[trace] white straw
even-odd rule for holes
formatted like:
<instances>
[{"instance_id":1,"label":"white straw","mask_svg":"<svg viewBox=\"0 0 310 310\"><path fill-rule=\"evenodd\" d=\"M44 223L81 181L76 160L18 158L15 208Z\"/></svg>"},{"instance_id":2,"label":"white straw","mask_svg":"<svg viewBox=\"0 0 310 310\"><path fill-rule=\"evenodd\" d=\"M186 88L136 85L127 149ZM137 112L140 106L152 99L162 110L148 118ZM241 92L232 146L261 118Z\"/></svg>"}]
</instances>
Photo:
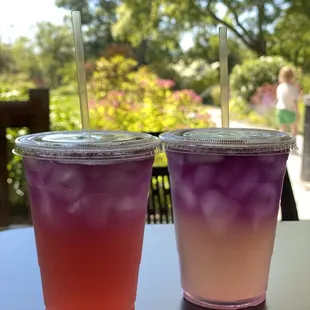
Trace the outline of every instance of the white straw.
<instances>
[{"instance_id":1,"label":"white straw","mask_svg":"<svg viewBox=\"0 0 310 310\"><path fill-rule=\"evenodd\" d=\"M228 68L228 56L227 33L227 28L223 26L219 26L219 49L220 71L220 76L221 98L221 105L222 127L224 128L229 128L229 91Z\"/></svg>"},{"instance_id":2,"label":"white straw","mask_svg":"<svg viewBox=\"0 0 310 310\"><path fill-rule=\"evenodd\" d=\"M81 20L81 13L78 11L72 11L72 21L74 38L75 48L75 53L76 63L78 82L80 106L82 125L82 129L89 132L90 128L88 106L87 89L86 79L85 68L84 53L82 33Z\"/></svg>"}]
</instances>

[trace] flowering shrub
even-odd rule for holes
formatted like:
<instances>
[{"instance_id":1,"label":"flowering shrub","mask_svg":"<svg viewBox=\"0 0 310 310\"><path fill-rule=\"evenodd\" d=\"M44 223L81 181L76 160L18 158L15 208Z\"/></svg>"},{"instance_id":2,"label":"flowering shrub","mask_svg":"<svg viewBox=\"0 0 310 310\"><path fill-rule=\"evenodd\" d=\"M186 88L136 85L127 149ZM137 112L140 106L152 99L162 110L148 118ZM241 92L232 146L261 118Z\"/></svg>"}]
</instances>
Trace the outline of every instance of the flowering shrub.
<instances>
[{"instance_id":1,"label":"flowering shrub","mask_svg":"<svg viewBox=\"0 0 310 310\"><path fill-rule=\"evenodd\" d=\"M270 84L266 83L257 89L255 93L251 98L251 102L255 110L260 113L264 113L267 110L276 106L276 100L277 102L276 96L277 84Z\"/></svg>"},{"instance_id":2,"label":"flowering shrub","mask_svg":"<svg viewBox=\"0 0 310 310\"><path fill-rule=\"evenodd\" d=\"M288 63L281 57L259 57L261 58L247 60L240 65L235 66L230 76L230 80L231 88L233 96L239 96L249 104L253 95L255 94L258 88L265 84L276 84L278 80L278 75L281 68Z\"/></svg>"},{"instance_id":3,"label":"flowering shrub","mask_svg":"<svg viewBox=\"0 0 310 310\"><path fill-rule=\"evenodd\" d=\"M174 81L161 79L147 67L137 67L136 61L131 59L126 59L121 56L116 56L108 60L104 58L99 59L96 64L96 69L91 80L90 87L94 99L89 102L91 124L92 128L101 129L111 129L136 131L155 132L187 127L208 127L213 125L209 115L202 104L202 98L193 91L186 89L178 91L171 90L175 85Z\"/></svg>"}]
</instances>

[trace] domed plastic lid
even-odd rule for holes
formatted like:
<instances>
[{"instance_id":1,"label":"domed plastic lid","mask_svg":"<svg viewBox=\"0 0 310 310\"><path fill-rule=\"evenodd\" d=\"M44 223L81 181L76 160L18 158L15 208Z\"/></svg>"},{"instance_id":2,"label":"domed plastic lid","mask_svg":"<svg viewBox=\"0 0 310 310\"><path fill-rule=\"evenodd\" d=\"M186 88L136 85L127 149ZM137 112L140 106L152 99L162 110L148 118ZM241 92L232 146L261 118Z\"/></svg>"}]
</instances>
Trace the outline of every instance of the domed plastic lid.
<instances>
[{"instance_id":1,"label":"domed plastic lid","mask_svg":"<svg viewBox=\"0 0 310 310\"><path fill-rule=\"evenodd\" d=\"M292 149L296 149L295 138L287 133L270 130L234 128L207 128L203 129L191 129L171 131L160 135L160 137L163 142L165 150L190 153L225 154L235 155L234 154L242 155L254 154L275 154L288 153Z\"/></svg>"},{"instance_id":2,"label":"domed plastic lid","mask_svg":"<svg viewBox=\"0 0 310 310\"><path fill-rule=\"evenodd\" d=\"M90 133L81 131L66 131L64 132L49 132L27 135L16 139L16 146L14 152L25 157L31 157L49 159L74 159L83 160L87 159L104 160L117 160L128 159L145 158L150 157L157 153L161 150L159 139L148 134L144 133L138 133L122 131L91 131Z\"/></svg>"}]
</instances>

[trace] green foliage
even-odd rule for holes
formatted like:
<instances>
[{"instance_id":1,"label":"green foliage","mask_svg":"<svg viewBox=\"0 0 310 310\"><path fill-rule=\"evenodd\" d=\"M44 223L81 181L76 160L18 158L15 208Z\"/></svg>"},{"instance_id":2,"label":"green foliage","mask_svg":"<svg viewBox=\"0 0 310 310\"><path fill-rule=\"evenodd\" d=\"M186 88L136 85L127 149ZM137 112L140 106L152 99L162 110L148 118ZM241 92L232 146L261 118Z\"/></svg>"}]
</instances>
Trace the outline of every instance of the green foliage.
<instances>
[{"instance_id":1,"label":"green foliage","mask_svg":"<svg viewBox=\"0 0 310 310\"><path fill-rule=\"evenodd\" d=\"M77 130L81 129L81 124L79 108L78 97L76 96L71 96L55 95L51 96L50 105L50 112L51 130L54 131L73 130Z\"/></svg>"},{"instance_id":2,"label":"green foliage","mask_svg":"<svg viewBox=\"0 0 310 310\"><path fill-rule=\"evenodd\" d=\"M82 12L82 24L86 26L83 32L85 50L85 54L87 59L95 57L96 58L102 56L106 47L115 41L112 36L111 29L112 25L116 20L116 8L120 1L118 0L99 0L101 1L93 0L56 0L56 6L66 9L70 12L77 10Z\"/></svg>"},{"instance_id":3,"label":"green foliage","mask_svg":"<svg viewBox=\"0 0 310 310\"><path fill-rule=\"evenodd\" d=\"M49 22L41 22L37 24L35 36L31 39L24 37L19 37L13 44L0 44L0 73L2 71L11 74L24 75L28 80L33 82L38 87L47 87L51 88L70 83L75 80L74 56L73 43L73 38L70 26L66 25L55 25ZM19 75L15 80L19 82ZM1 64L3 62L5 66Z\"/></svg>"},{"instance_id":4,"label":"green foliage","mask_svg":"<svg viewBox=\"0 0 310 310\"><path fill-rule=\"evenodd\" d=\"M24 37L19 37L10 48L11 48L11 55L14 65L14 69L10 72L18 72L26 75L28 79L32 80L32 81L40 83L41 80L43 80L43 75L44 75L38 55L34 51L34 43L31 39Z\"/></svg>"},{"instance_id":5,"label":"green foliage","mask_svg":"<svg viewBox=\"0 0 310 310\"><path fill-rule=\"evenodd\" d=\"M211 96L213 105L220 106L221 106L221 92L220 85L216 85L211 88Z\"/></svg>"},{"instance_id":6,"label":"green foliage","mask_svg":"<svg viewBox=\"0 0 310 310\"><path fill-rule=\"evenodd\" d=\"M150 70L156 74L159 78L164 79L173 80L175 83L175 89L179 89L183 87L183 79L181 75L174 68L171 64L172 63L165 63L161 61L155 61L149 65Z\"/></svg>"},{"instance_id":7,"label":"green foliage","mask_svg":"<svg viewBox=\"0 0 310 310\"><path fill-rule=\"evenodd\" d=\"M246 120L248 115L249 114L251 110L250 106L243 98L239 96L234 96L236 97L232 97L229 102L230 113L230 117L233 119L238 120Z\"/></svg>"},{"instance_id":8,"label":"green foliage","mask_svg":"<svg viewBox=\"0 0 310 310\"><path fill-rule=\"evenodd\" d=\"M9 44L1 43L1 40L0 43L0 74L12 71L14 68L14 61L13 61Z\"/></svg>"},{"instance_id":9,"label":"green foliage","mask_svg":"<svg viewBox=\"0 0 310 310\"><path fill-rule=\"evenodd\" d=\"M310 18L302 12L291 14L287 12L280 20L275 27L275 30L272 36L269 37L270 43L269 54L275 55L279 55L283 57L294 64L303 68L303 70L309 72L310 70Z\"/></svg>"},{"instance_id":10,"label":"green foliage","mask_svg":"<svg viewBox=\"0 0 310 310\"><path fill-rule=\"evenodd\" d=\"M187 61L181 60L177 63L170 67L177 72L181 78L181 87L184 88L192 89L196 92L200 94L210 87L219 83L219 63L215 62L209 65L204 59L198 59L193 61Z\"/></svg>"},{"instance_id":11,"label":"green foliage","mask_svg":"<svg viewBox=\"0 0 310 310\"><path fill-rule=\"evenodd\" d=\"M192 46L185 54L185 59L189 60L204 59L208 64L217 63L219 60L219 40L218 33L215 33L207 28L203 28L197 33L195 32L193 48ZM234 37L228 36L228 68L231 73L232 68L236 65L247 59L253 58L257 55L241 43ZM216 78L214 79L218 78L218 73Z\"/></svg>"},{"instance_id":12,"label":"green foliage","mask_svg":"<svg viewBox=\"0 0 310 310\"><path fill-rule=\"evenodd\" d=\"M8 147L8 153L9 161L7 166L8 172L8 180L9 200L12 207L18 209L24 205L25 201L29 201L24 197L27 193L26 187L27 187L25 178L24 173L22 158L19 156L12 154L12 150L14 149L15 139L20 136L28 133L28 128L8 128L6 132L7 143ZM13 210L12 214L14 213L14 209ZM26 210L23 212L26 213Z\"/></svg>"},{"instance_id":13,"label":"green foliage","mask_svg":"<svg viewBox=\"0 0 310 310\"><path fill-rule=\"evenodd\" d=\"M73 35L69 25L55 25L49 22L41 22L37 24L37 31L35 37L35 45L38 50L38 58L40 62L42 72L45 81L45 85L49 87L57 87L65 82L71 82L75 71L73 66L74 62Z\"/></svg>"},{"instance_id":14,"label":"green foliage","mask_svg":"<svg viewBox=\"0 0 310 310\"><path fill-rule=\"evenodd\" d=\"M27 215L27 210L24 203L29 201L25 197L27 194L26 184L22 162L22 158L12 154L16 138L29 132L27 128L7 128L6 135L8 146L8 150L9 162L7 166L8 172L9 201L12 207L12 213ZM73 96L63 95L58 92L51 92L50 110L51 128L53 130L72 130L81 128L80 120L78 99L77 95ZM14 76L14 84L15 88L12 90L13 80L7 75L4 77L0 77L0 101L5 101L28 100L28 88L34 86L30 83L23 82L23 79L18 79L18 76Z\"/></svg>"},{"instance_id":15,"label":"green foliage","mask_svg":"<svg viewBox=\"0 0 310 310\"><path fill-rule=\"evenodd\" d=\"M208 39L208 34L216 32L216 27L220 24L225 25L235 37L251 50L260 55L266 55L267 38L272 28L269 26L278 20L283 6L287 1L283 0L276 1L268 0L260 1L244 0L222 1L224 0L210 1L170 0L155 0L151 1L131 0L124 0L121 5L125 7L119 16L118 23L118 34L127 35L127 39L132 42L140 41L146 38L153 37L157 38L171 34L177 39L182 32L191 31L198 41ZM133 29L132 36L130 31Z\"/></svg>"},{"instance_id":16,"label":"green foliage","mask_svg":"<svg viewBox=\"0 0 310 310\"><path fill-rule=\"evenodd\" d=\"M310 74L306 74L301 76L300 81L303 91L304 94L309 94L310 92Z\"/></svg>"},{"instance_id":17,"label":"green foliage","mask_svg":"<svg viewBox=\"0 0 310 310\"><path fill-rule=\"evenodd\" d=\"M260 57L260 58L248 60L243 63L243 64L235 66L230 76L230 84L233 97L234 96L239 96L249 104L251 98L255 93L258 87L259 87L266 83L271 84L276 84L278 81L278 75L280 70L282 66L286 65L287 63L283 58L279 57Z\"/></svg>"},{"instance_id":18,"label":"green foliage","mask_svg":"<svg viewBox=\"0 0 310 310\"><path fill-rule=\"evenodd\" d=\"M28 97L29 88L33 88L34 84L28 80L27 76L23 74L3 74L1 75L0 76L0 101L26 100ZM12 88L12 85L14 85L14 88Z\"/></svg>"},{"instance_id":19,"label":"green foliage","mask_svg":"<svg viewBox=\"0 0 310 310\"><path fill-rule=\"evenodd\" d=\"M96 100L90 103L90 116L92 128L103 129L115 129L135 131L157 132L172 129L188 127L206 127L211 125L212 123L206 109L201 103L201 99L195 92L188 90L172 91L173 81L159 79L148 67L141 67L137 68L137 63L131 59L126 59L121 56L117 56L109 60L102 58L98 60L91 84L93 93Z\"/></svg>"}]
</instances>

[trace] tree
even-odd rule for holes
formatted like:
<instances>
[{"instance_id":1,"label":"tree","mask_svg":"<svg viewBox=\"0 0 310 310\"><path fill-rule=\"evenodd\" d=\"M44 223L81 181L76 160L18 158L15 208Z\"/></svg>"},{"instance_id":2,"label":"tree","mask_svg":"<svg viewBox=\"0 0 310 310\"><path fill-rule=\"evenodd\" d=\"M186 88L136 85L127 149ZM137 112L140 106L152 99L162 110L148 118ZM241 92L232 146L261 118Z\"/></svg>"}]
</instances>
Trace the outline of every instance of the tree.
<instances>
[{"instance_id":1,"label":"tree","mask_svg":"<svg viewBox=\"0 0 310 310\"><path fill-rule=\"evenodd\" d=\"M9 44L1 43L1 40L0 43L0 73L4 73L12 70L14 66L14 61L12 58L11 52L10 50L11 48Z\"/></svg>"},{"instance_id":2,"label":"tree","mask_svg":"<svg viewBox=\"0 0 310 310\"><path fill-rule=\"evenodd\" d=\"M148 14L145 14L149 1L140 1L139 6L139 12L133 11L133 15L131 15L129 7L125 6L122 1L116 0L56 0L56 5L71 11L78 10L82 12L82 23L84 26L86 59L94 59L103 56L108 56L108 52L109 46L115 43L130 43L132 47L132 52L135 59L141 64L148 64L156 60L160 60L171 59L171 54L176 52L178 45L178 36L175 36L175 32L168 31L165 33L160 33L159 37L154 31L151 37L145 35L142 39L134 40L135 33L143 32L144 26L141 29L141 25L144 24L143 20L148 19ZM138 25L133 23L136 18L142 22Z\"/></svg>"},{"instance_id":3,"label":"tree","mask_svg":"<svg viewBox=\"0 0 310 310\"><path fill-rule=\"evenodd\" d=\"M22 73L27 75L30 80L34 81L38 81L43 78L43 74L38 57L34 50L34 43L31 39L24 37L19 37L14 43L11 48L11 54L14 61L14 72Z\"/></svg>"},{"instance_id":4,"label":"tree","mask_svg":"<svg viewBox=\"0 0 310 310\"><path fill-rule=\"evenodd\" d=\"M49 22L42 22L37 24L37 30L34 41L34 44L37 50L37 53L44 76L47 80L48 87L56 87L62 84L63 78L62 73L63 68L74 62L74 51L73 46L74 46L72 33L70 27L67 25L55 25Z\"/></svg>"},{"instance_id":5,"label":"tree","mask_svg":"<svg viewBox=\"0 0 310 310\"><path fill-rule=\"evenodd\" d=\"M268 49L269 47L269 54L278 55L282 56L291 62L298 66L302 67L305 72L310 72L310 18L305 14L300 12L296 12L293 14L288 12L277 24L274 32L270 39Z\"/></svg>"},{"instance_id":6,"label":"tree","mask_svg":"<svg viewBox=\"0 0 310 310\"><path fill-rule=\"evenodd\" d=\"M232 40L238 40L246 48L258 55L266 55L268 51L267 46L269 36L278 20L284 15L287 8L293 5L294 0L164 0L122 0L56 0L57 6L72 10L80 10L82 14L82 21L85 28L85 36L87 57L97 57L103 55L107 46L114 42L130 42L134 50L134 55L140 64L150 63L154 61L170 62L185 57L179 43L184 33L189 32L194 36L195 45L191 51L193 55L203 54L201 51L212 46L212 41L217 34L217 25L225 25L229 30ZM239 50L237 54L232 60L239 63ZM207 55L202 58L207 59Z\"/></svg>"},{"instance_id":7,"label":"tree","mask_svg":"<svg viewBox=\"0 0 310 310\"><path fill-rule=\"evenodd\" d=\"M130 42L136 49L139 63L145 64L160 61L165 63L177 58L182 52L179 42L181 41L181 32L178 26L166 19L162 19L162 16L158 12L161 6L160 1L139 1L124 1L117 9L117 21L112 28L114 37L120 40L125 40Z\"/></svg>"},{"instance_id":8,"label":"tree","mask_svg":"<svg viewBox=\"0 0 310 310\"><path fill-rule=\"evenodd\" d=\"M115 42L112 36L111 30L112 24L116 22L116 7L120 4L120 0L56 0L56 5L70 11L78 10L81 11L82 16L81 17L84 28L85 42L85 53L87 58L97 58L103 55L105 48L111 43Z\"/></svg>"},{"instance_id":9,"label":"tree","mask_svg":"<svg viewBox=\"0 0 310 310\"><path fill-rule=\"evenodd\" d=\"M288 12L293 14L295 13L299 13L304 15L309 18L310 18L310 2L307 0L290 0L289 2L290 4L290 8L289 6Z\"/></svg>"},{"instance_id":10,"label":"tree","mask_svg":"<svg viewBox=\"0 0 310 310\"><path fill-rule=\"evenodd\" d=\"M219 61L219 41L218 34L211 33L206 33L206 30L201 33L195 35L194 46L188 50L185 54L187 60L191 62L196 59L204 59L210 64ZM252 58L255 54L249 50L233 36L228 37L228 58L229 72L231 72L232 68L236 65L247 59Z\"/></svg>"},{"instance_id":11,"label":"tree","mask_svg":"<svg viewBox=\"0 0 310 310\"><path fill-rule=\"evenodd\" d=\"M289 2L286 0L182 0L154 0L150 1L132 0L124 0L124 4L130 11L130 23L127 21L127 29L131 29L132 25L141 31L135 33L131 40L143 40L146 34L151 35L155 32L159 36L164 34L167 30L172 33L177 32L192 31L194 36L201 36L213 30L215 25L225 25L233 35L243 43L246 47L254 52L258 55L266 55L267 51L267 41L270 30L276 22L284 13L285 4ZM142 3L144 3L144 9L141 10ZM146 1L149 7L147 10Z\"/></svg>"}]
</instances>

